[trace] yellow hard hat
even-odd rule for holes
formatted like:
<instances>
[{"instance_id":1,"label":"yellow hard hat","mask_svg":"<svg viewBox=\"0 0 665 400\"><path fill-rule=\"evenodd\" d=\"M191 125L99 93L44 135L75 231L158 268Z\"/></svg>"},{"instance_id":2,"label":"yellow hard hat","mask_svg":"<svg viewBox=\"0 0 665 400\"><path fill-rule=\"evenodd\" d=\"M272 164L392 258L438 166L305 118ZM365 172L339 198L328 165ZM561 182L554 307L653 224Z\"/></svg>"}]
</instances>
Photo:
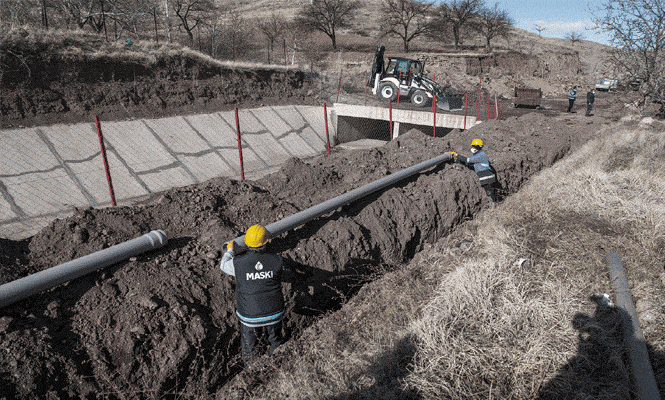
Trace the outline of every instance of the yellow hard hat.
<instances>
[{"instance_id":1,"label":"yellow hard hat","mask_svg":"<svg viewBox=\"0 0 665 400\"><path fill-rule=\"evenodd\" d=\"M256 248L264 246L269 240L269 233L266 228L261 225L256 224L247 229L244 240L246 245L251 248Z\"/></svg>"},{"instance_id":2,"label":"yellow hard hat","mask_svg":"<svg viewBox=\"0 0 665 400\"><path fill-rule=\"evenodd\" d=\"M471 146L474 146L483 147L483 141L480 139L473 139L471 143Z\"/></svg>"}]
</instances>

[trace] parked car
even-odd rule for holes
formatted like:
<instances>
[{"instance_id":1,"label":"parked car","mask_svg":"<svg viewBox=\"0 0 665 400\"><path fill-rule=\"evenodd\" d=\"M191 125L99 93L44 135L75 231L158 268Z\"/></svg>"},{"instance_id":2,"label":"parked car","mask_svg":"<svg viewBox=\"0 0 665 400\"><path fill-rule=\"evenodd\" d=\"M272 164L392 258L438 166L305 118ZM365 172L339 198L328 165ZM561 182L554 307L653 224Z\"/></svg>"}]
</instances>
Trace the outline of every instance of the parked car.
<instances>
[{"instance_id":1,"label":"parked car","mask_svg":"<svg viewBox=\"0 0 665 400\"><path fill-rule=\"evenodd\" d=\"M604 91L616 90L618 85L618 80L616 79L605 78L601 78L596 81L595 89L597 90Z\"/></svg>"},{"instance_id":2,"label":"parked car","mask_svg":"<svg viewBox=\"0 0 665 400\"><path fill-rule=\"evenodd\" d=\"M631 80L628 85L628 87L630 90L637 91L640 89L643 82L642 79L638 78L637 79Z\"/></svg>"}]
</instances>

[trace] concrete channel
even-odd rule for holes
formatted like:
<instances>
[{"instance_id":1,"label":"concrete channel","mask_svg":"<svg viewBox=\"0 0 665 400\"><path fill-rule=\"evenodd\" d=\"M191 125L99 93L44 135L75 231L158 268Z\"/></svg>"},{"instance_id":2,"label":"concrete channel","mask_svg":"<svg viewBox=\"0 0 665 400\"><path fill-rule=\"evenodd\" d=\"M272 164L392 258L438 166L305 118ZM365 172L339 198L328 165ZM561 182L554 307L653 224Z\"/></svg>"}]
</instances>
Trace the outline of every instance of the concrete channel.
<instances>
[{"instance_id":1,"label":"concrete channel","mask_svg":"<svg viewBox=\"0 0 665 400\"><path fill-rule=\"evenodd\" d=\"M0 237L16 240L32 236L56 218L64 218L72 214L75 208L108 207L112 205L96 124L92 117L89 123L0 130ZM241 178L235 111L207 114L110 122L100 121L115 198L118 205L128 205L138 199L167 189L195 184L220 176ZM327 109L328 131L323 107L311 106L266 107L237 111L242 140L243 169L245 179L257 179L276 170L291 157L305 158L326 154L328 137L332 146L345 142L358 142L358 148L380 145L389 139L389 110L375 107L337 104ZM432 112L393 110L394 131L399 135L399 125L433 127ZM463 127L462 117L437 113L437 131ZM472 116L467 122L467 128L476 123ZM354 148L353 143L345 143L344 148Z\"/></svg>"}]
</instances>

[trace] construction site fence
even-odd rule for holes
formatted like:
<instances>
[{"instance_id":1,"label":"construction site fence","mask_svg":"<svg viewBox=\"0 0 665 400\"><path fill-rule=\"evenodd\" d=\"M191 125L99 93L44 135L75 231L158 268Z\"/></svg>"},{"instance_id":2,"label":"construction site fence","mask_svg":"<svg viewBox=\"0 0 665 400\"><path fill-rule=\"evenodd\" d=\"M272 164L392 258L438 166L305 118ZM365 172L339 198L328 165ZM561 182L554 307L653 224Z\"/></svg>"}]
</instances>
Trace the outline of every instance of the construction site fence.
<instances>
[{"instance_id":1,"label":"construction site fence","mask_svg":"<svg viewBox=\"0 0 665 400\"><path fill-rule=\"evenodd\" d=\"M104 138L104 123L96 115L92 118L96 131L96 137L91 136L88 143L67 143L67 152L78 153L77 148L90 149L95 145L102 155L100 164L89 171L80 169L89 167L83 163L78 165L65 162L62 167L45 174L23 174L2 178L12 180L13 190L25 191L16 195L25 199L35 195L36 189L45 183L40 184L39 179L68 181L68 175L75 171L77 178L97 187L108 186L108 202L113 206L117 206L119 200L130 200L126 197L117 200L116 194L132 192L117 185L127 185L127 180L120 176L118 182L114 182L115 175L122 174L126 175L126 171L114 170L107 157L108 142ZM311 67L309 83L312 96L320 96L323 126L316 127L317 132L325 132L325 153L330 154L332 148L339 140L333 126L329 125L332 102L353 105L382 106L391 110L409 107L410 100L404 96L398 98L394 101L388 101L372 94L371 88L367 87L369 73L360 76L349 73L345 74L342 68L336 76L320 74ZM435 136L444 136L446 131L436 126L437 114L448 112L465 116L465 129L467 128L466 117L475 117L481 121L499 117L495 93L487 93L480 85L477 91L458 95L463 99L461 108L444 112L435 106L435 102L417 110L432 113L432 124L431 133ZM40 204L37 208L40 216L55 214L53 204L67 204L78 207L106 205L106 200L83 193L86 200L82 203L80 195L74 195L64 188L60 192L43 194L46 198L34 199L33 204ZM219 166L207 166L204 174L210 174L209 178L224 176L244 180L246 172L243 156L243 120L236 107L235 112L235 129L237 138L238 163L232 162ZM390 121L376 121L359 119L358 124L367 124L367 129L359 127L360 132L370 132L362 138L372 139L391 140L395 138L394 125L391 117ZM136 153L131 156L138 165L134 167L144 171L148 165L156 165L162 161L149 158L156 155L148 149L140 148L130 149L128 144L123 144L124 150ZM144 185L149 194L169 189L175 185L164 173L157 171L151 174L157 177L154 183ZM9 155L8 163L23 163L28 160L16 160L18 153ZM187 148L178 148L180 152L188 153ZM198 150L192 145L191 153L195 154ZM8 220L0 221L0 228L6 224ZM77 186L84 186L79 181ZM257 170L249 172L261 173Z\"/></svg>"}]
</instances>

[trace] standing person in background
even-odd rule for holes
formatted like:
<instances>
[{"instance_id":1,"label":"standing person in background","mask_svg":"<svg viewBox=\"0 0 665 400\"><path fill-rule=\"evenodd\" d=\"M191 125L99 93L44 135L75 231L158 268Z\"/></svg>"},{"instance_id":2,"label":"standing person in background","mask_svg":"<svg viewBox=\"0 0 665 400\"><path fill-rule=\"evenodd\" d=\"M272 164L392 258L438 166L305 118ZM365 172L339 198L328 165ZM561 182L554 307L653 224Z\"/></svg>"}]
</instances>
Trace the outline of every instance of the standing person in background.
<instances>
[{"instance_id":1,"label":"standing person in background","mask_svg":"<svg viewBox=\"0 0 665 400\"><path fill-rule=\"evenodd\" d=\"M585 116L591 116L592 114L593 106L595 99L595 89L591 89L591 90L587 92L587 108Z\"/></svg>"},{"instance_id":2,"label":"standing person in background","mask_svg":"<svg viewBox=\"0 0 665 400\"><path fill-rule=\"evenodd\" d=\"M248 248L246 252L242 252L234 247L234 240L227 245L227 250L222 258L220 266L223 272L236 278L236 312L241 324L241 347L243 360L246 367L256 354L257 337L256 328L264 328L268 331L270 345L269 356L284 342L281 332L282 328L282 320L285 314L285 309L281 285L281 279L283 262L280 256L265 252L265 246L269 241L270 235L266 228L260 225L254 225L247 229L244 240Z\"/></svg>"},{"instance_id":3,"label":"standing person in background","mask_svg":"<svg viewBox=\"0 0 665 400\"><path fill-rule=\"evenodd\" d=\"M568 96L569 102L569 106L567 110L568 113L570 113L573 107L575 101L577 97L577 90L576 92L577 87L575 85L569 92Z\"/></svg>"},{"instance_id":4,"label":"standing person in background","mask_svg":"<svg viewBox=\"0 0 665 400\"><path fill-rule=\"evenodd\" d=\"M493 207L496 200L495 195L495 190L494 185L496 181L496 174L493 167L491 166L488 158L483 150L483 141L480 139L473 139L471 143L471 151L473 154L471 157L467 158L454 152L449 152L456 162L463 164L474 170L479 179L481 186L484 188L489 199L490 205Z\"/></svg>"}]
</instances>

